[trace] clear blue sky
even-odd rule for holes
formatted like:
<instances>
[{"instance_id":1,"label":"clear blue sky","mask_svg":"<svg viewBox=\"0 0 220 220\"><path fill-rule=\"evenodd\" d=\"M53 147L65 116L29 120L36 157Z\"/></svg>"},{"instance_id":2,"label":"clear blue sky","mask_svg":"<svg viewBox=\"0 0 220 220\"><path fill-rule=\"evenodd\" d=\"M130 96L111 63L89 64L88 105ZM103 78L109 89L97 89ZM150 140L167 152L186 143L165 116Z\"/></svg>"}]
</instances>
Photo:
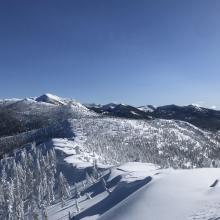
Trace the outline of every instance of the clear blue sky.
<instances>
[{"instance_id":1,"label":"clear blue sky","mask_svg":"<svg viewBox=\"0 0 220 220\"><path fill-rule=\"evenodd\" d=\"M216 105L220 109L220 0L61 0L0 0L0 98L36 96L46 92L53 93L60 96L71 97L83 102L91 102L104 103L115 101L137 105L146 104L162 105L174 103L183 105L193 103L200 103L206 106Z\"/></svg>"}]
</instances>

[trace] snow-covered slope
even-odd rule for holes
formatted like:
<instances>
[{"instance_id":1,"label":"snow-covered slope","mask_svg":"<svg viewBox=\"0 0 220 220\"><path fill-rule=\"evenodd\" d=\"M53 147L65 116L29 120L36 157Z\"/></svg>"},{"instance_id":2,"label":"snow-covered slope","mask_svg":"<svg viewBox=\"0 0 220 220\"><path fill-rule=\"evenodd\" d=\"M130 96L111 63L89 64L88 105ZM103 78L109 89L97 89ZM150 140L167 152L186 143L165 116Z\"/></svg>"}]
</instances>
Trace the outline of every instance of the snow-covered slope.
<instances>
[{"instance_id":1,"label":"snow-covered slope","mask_svg":"<svg viewBox=\"0 0 220 220\"><path fill-rule=\"evenodd\" d=\"M212 188L210 187L220 176L220 169L196 169L192 170L161 170L159 175L156 176L151 182L109 211L99 218L99 220L143 220L157 220L161 219L166 220L204 220L202 219L211 220L216 220L220 218L220 203L219 199L220 193L220 188L218 185Z\"/></svg>"},{"instance_id":2,"label":"snow-covered slope","mask_svg":"<svg viewBox=\"0 0 220 220\"><path fill-rule=\"evenodd\" d=\"M35 101L43 103L51 104L56 105L65 105L70 107L73 113L74 111L75 115L84 116L91 116L96 114L90 111L90 110L80 103L75 100L71 99L63 98L57 96L49 93L45 93L47 94L44 94L39 97L35 98Z\"/></svg>"},{"instance_id":3,"label":"snow-covered slope","mask_svg":"<svg viewBox=\"0 0 220 220\"><path fill-rule=\"evenodd\" d=\"M40 96L39 98L32 98L5 100L0 101L0 136L7 136L29 131L35 129L43 128L56 123L62 123L62 121L72 118L93 117L97 114L88 109L77 101L64 99L50 94Z\"/></svg>"},{"instance_id":4,"label":"snow-covered slope","mask_svg":"<svg viewBox=\"0 0 220 220\"><path fill-rule=\"evenodd\" d=\"M140 110L146 112L152 112L157 108L155 106L149 105L144 105L146 106L141 106L137 108Z\"/></svg>"},{"instance_id":5,"label":"snow-covered slope","mask_svg":"<svg viewBox=\"0 0 220 220\"><path fill-rule=\"evenodd\" d=\"M125 199L130 195L135 192L142 187L152 181L154 177L158 172L159 167L152 164L142 163L127 163L117 167L113 167L105 176L106 184L110 193L109 193L102 189L103 187L101 182L96 183L85 191L90 194L91 198L89 199L84 195L79 198L78 201L80 208L80 212L77 212L74 198L69 199L66 203L66 206L62 208L59 203L48 207L48 212L49 220L68 219L69 211L71 216L75 215L72 219L76 220L83 219L90 219L88 220L97 219L101 215L105 213L119 203Z\"/></svg>"},{"instance_id":6,"label":"snow-covered slope","mask_svg":"<svg viewBox=\"0 0 220 220\"><path fill-rule=\"evenodd\" d=\"M132 162L111 168L110 173L106 175L106 185L110 191L110 194L100 188L102 188L101 182L95 184L85 191L91 195L90 200L84 195L78 199L78 205L81 211L77 211L77 209L74 197L67 201L65 206L61 207L60 202L47 208L49 220L68 219L69 213L73 220L113 220L157 220L161 219L166 220L217 220L220 216L219 206L220 186L217 184L220 177L220 168L208 168L185 170L162 169L152 164Z\"/></svg>"},{"instance_id":7,"label":"snow-covered slope","mask_svg":"<svg viewBox=\"0 0 220 220\"><path fill-rule=\"evenodd\" d=\"M210 166L212 159L218 161L217 153L219 148L219 143L213 134L208 132L203 131L188 123L179 121L165 120L153 120L149 121L133 120L110 118L84 118L72 120L72 127L76 136L80 136L83 140L83 148L88 150L90 152L94 152L99 155L103 163L114 164L131 161L138 161L155 163L165 167L169 166L186 168Z\"/></svg>"}]
</instances>

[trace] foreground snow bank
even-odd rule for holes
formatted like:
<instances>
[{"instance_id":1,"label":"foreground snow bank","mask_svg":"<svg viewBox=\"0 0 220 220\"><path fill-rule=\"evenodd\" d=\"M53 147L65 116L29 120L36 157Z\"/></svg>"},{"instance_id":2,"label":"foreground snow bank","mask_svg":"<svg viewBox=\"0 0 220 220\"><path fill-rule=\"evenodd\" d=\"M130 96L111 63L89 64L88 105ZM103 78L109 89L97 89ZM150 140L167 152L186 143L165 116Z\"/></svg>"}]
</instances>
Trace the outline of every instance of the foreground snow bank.
<instances>
[{"instance_id":1,"label":"foreground snow bank","mask_svg":"<svg viewBox=\"0 0 220 220\"><path fill-rule=\"evenodd\" d=\"M156 220L160 219L167 220L183 220L204 219L218 219L220 216L220 188L218 185L213 188L209 187L220 177L220 169L210 169L181 170L164 170L149 184L145 186L140 190L126 199L99 218L101 220L144 220Z\"/></svg>"},{"instance_id":2,"label":"foreground snow bank","mask_svg":"<svg viewBox=\"0 0 220 220\"><path fill-rule=\"evenodd\" d=\"M91 206L87 209L75 216L75 219L96 219L110 209L128 197L133 193L142 187L147 184L152 180L153 176L157 171L158 167L152 164L146 164L133 162L131 163L127 163L121 166L112 168L110 174L106 179L108 189L110 190L110 195L105 192L105 197L101 200ZM97 187L101 187L98 184Z\"/></svg>"},{"instance_id":3,"label":"foreground snow bank","mask_svg":"<svg viewBox=\"0 0 220 220\"><path fill-rule=\"evenodd\" d=\"M103 180L101 179L97 182L92 185L84 191L78 201L80 209L80 212L77 212L75 204L75 199L74 197L67 201L66 202L66 206L62 208L61 207L60 203L54 205L48 208L48 212L49 220L68 219L68 214L69 212L74 215L74 220L78 219L87 219L92 220L97 219L102 215L128 197L133 193L138 190L142 187L147 184L152 180L154 175L158 172L158 167L152 164L145 164L133 162L131 163L127 163L118 167L113 167L106 173L104 177L108 191L103 188ZM90 194L91 199L86 198L86 194Z\"/></svg>"},{"instance_id":4,"label":"foreground snow bank","mask_svg":"<svg viewBox=\"0 0 220 220\"><path fill-rule=\"evenodd\" d=\"M158 172L156 172L159 168L160 167L150 163L133 162L129 162L114 168L112 168L110 178L109 176L109 181L110 181L115 178L115 177L120 175L122 179L121 181L130 182L134 182L132 181L144 179L148 176L152 176L156 174Z\"/></svg>"}]
</instances>

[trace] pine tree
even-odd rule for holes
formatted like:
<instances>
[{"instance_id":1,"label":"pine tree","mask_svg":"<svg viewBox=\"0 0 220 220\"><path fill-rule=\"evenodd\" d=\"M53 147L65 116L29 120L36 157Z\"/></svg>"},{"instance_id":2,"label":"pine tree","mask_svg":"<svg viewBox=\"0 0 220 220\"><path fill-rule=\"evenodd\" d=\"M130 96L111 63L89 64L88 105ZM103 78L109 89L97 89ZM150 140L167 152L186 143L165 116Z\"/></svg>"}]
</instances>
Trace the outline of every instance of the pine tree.
<instances>
[{"instance_id":1,"label":"pine tree","mask_svg":"<svg viewBox=\"0 0 220 220\"><path fill-rule=\"evenodd\" d=\"M47 210L46 209L45 205L42 205L41 208L41 216L42 220L48 220Z\"/></svg>"},{"instance_id":2,"label":"pine tree","mask_svg":"<svg viewBox=\"0 0 220 220\"><path fill-rule=\"evenodd\" d=\"M97 160L94 160L93 163L92 172L92 176L96 182L99 178L99 176L97 164Z\"/></svg>"},{"instance_id":3,"label":"pine tree","mask_svg":"<svg viewBox=\"0 0 220 220\"><path fill-rule=\"evenodd\" d=\"M80 198L81 196L81 194L78 188L78 187L77 183L74 183L74 189L76 198Z\"/></svg>"},{"instance_id":4,"label":"pine tree","mask_svg":"<svg viewBox=\"0 0 220 220\"><path fill-rule=\"evenodd\" d=\"M1 173L0 176L0 219L15 220L24 220L24 213L28 213L28 220L33 220L42 219L39 215L42 204L51 204L55 198L54 192L56 168L56 157L54 149L47 150L46 155L42 153L42 148L38 147L37 148L34 142L28 150L24 149L20 152L15 152L14 157L4 157L0 162ZM70 193L69 186L64 176L61 174L59 179L60 185L63 200L69 197ZM44 207L44 219L47 219L46 209Z\"/></svg>"},{"instance_id":5,"label":"pine tree","mask_svg":"<svg viewBox=\"0 0 220 220\"><path fill-rule=\"evenodd\" d=\"M81 212L80 211L79 203L78 202L77 197L75 200L75 204L77 213Z\"/></svg>"},{"instance_id":6,"label":"pine tree","mask_svg":"<svg viewBox=\"0 0 220 220\"><path fill-rule=\"evenodd\" d=\"M86 195L87 199L91 199L91 197L89 193L86 193Z\"/></svg>"},{"instance_id":7,"label":"pine tree","mask_svg":"<svg viewBox=\"0 0 220 220\"><path fill-rule=\"evenodd\" d=\"M30 211L29 209L30 213L29 216L31 216L31 220L33 219L34 220L40 220L39 215L39 210L38 205L37 205L35 200L32 200L30 206Z\"/></svg>"},{"instance_id":8,"label":"pine tree","mask_svg":"<svg viewBox=\"0 0 220 220\"><path fill-rule=\"evenodd\" d=\"M111 192L110 191L107 187L105 179L102 177L101 180L102 185L105 191L107 191L110 195Z\"/></svg>"},{"instance_id":9,"label":"pine tree","mask_svg":"<svg viewBox=\"0 0 220 220\"><path fill-rule=\"evenodd\" d=\"M91 178L87 172L86 173L86 184L89 185L93 183L93 180L92 182Z\"/></svg>"},{"instance_id":10,"label":"pine tree","mask_svg":"<svg viewBox=\"0 0 220 220\"><path fill-rule=\"evenodd\" d=\"M14 198L15 200L14 195L14 184L12 179L11 178L9 183L8 181L8 200L7 198L8 204L7 203L8 211L8 220L12 220L14 217L14 202L15 202Z\"/></svg>"},{"instance_id":11,"label":"pine tree","mask_svg":"<svg viewBox=\"0 0 220 220\"><path fill-rule=\"evenodd\" d=\"M59 177L59 181L58 186L59 196L61 200L61 206L63 207L65 205L64 201L65 199L70 197L70 187L67 181L62 172L60 172Z\"/></svg>"},{"instance_id":12,"label":"pine tree","mask_svg":"<svg viewBox=\"0 0 220 220\"><path fill-rule=\"evenodd\" d=\"M15 201L14 199L15 212L16 218L19 220L23 220L24 218L24 206L22 196L22 189L21 180L19 174L19 169L17 168L13 168L17 171L16 172L14 180L14 189Z\"/></svg>"}]
</instances>

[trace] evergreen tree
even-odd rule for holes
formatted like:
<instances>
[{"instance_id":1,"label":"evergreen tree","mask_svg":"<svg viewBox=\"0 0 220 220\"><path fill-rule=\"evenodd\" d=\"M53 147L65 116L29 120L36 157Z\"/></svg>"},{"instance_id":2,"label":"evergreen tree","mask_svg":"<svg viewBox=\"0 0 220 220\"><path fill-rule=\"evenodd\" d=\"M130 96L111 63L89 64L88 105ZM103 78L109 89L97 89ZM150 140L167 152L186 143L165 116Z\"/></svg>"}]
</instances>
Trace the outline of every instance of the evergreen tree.
<instances>
[{"instance_id":1,"label":"evergreen tree","mask_svg":"<svg viewBox=\"0 0 220 220\"><path fill-rule=\"evenodd\" d=\"M89 174L88 173L87 171L86 174L86 178L85 176L86 180L86 184L88 185L91 185L93 182Z\"/></svg>"},{"instance_id":2,"label":"evergreen tree","mask_svg":"<svg viewBox=\"0 0 220 220\"><path fill-rule=\"evenodd\" d=\"M76 197L75 202L75 204L77 213L81 212L80 211L79 202L78 204L78 199Z\"/></svg>"},{"instance_id":3,"label":"evergreen tree","mask_svg":"<svg viewBox=\"0 0 220 220\"><path fill-rule=\"evenodd\" d=\"M7 199L8 203L7 205L8 209L8 212L7 217L8 215L8 220L12 220L14 215L14 204L15 200L13 199L15 199L14 194L14 184L12 179L11 178L9 183L8 181L8 201Z\"/></svg>"},{"instance_id":4,"label":"evergreen tree","mask_svg":"<svg viewBox=\"0 0 220 220\"><path fill-rule=\"evenodd\" d=\"M76 198L80 198L81 197L81 193L80 193L77 183L74 183L74 189Z\"/></svg>"},{"instance_id":5,"label":"evergreen tree","mask_svg":"<svg viewBox=\"0 0 220 220\"><path fill-rule=\"evenodd\" d=\"M59 196L61 200L61 206L63 207L65 205L64 200L70 197L70 187L67 181L62 172L60 172L59 177L59 181L58 186Z\"/></svg>"},{"instance_id":6,"label":"evergreen tree","mask_svg":"<svg viewBox=\"0 0 220 220\"><path fill-rule=\"evenodd\" d=\"M93 163L92 172L92 176L95 181L97 181L99 179L99 175L97 163L97 160L94 160Z\"/></svg>"},{"instance_id":7,"label":"evergreen tree","mask_svg":"<svg viewBox=\"0 0 220 220\"><path fill-rule=\"evenodd\" d=\"M110 191L107 187L105 179L102 177L101 180L102 185L105 191L107 191L110 195L111 192Z\"/></svg>"},{"instance_id":8,"label":"evergreen tree","mask_svg":"<svg viewBox=\"0 0 220 220\"><path fill-rule=\"evenodd\" d=\"M87 199L91 199L91 197L89 193L86 193L86 195Z\"/></svg>"},{"instance_id":9,"label":"evergreen tree","mask_svg":"<svg viewBox=\"0 0 220 220\"><path fill-rule=\"evenodd\" d=\"M0 176L0 219L15 220L24 220L24 213L27 213L28 220L33 220L42 219L39 215L41 207L45 204L50 205L55 199L54 191L56 170L56 157L54 149L47 150L43 155L42 147L36 147L36 143L32 143L30 148L24 149L15 153L13 157L4 157L4 159L0 160L0 167L1 171ZM59 175L59 186L62 197L63 200L69 197L70 191L68 183L62 173ZM41 211L44 212L44 219L47 219L46 208L43 208Z\"/></svg>"}]
</instances>

